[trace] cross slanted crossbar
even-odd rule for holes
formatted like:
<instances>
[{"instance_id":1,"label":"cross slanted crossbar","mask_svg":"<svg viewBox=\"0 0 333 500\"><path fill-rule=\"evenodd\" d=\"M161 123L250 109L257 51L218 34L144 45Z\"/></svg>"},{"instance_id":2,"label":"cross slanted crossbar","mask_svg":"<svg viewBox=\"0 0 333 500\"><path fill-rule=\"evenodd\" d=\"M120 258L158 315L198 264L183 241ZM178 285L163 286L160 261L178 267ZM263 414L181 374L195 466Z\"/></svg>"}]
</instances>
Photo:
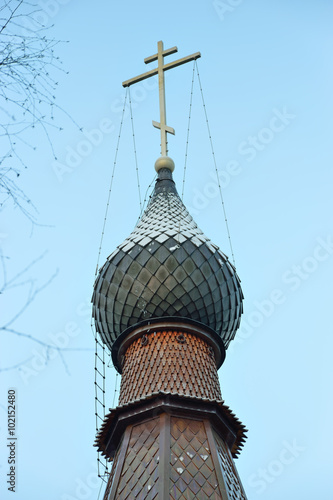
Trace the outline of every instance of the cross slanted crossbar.
<instances>
[{"instance_id":1,"label":"cross slanted crossbar","mask_svg":"<svg viewBox=\"0 0 333 500\"><path fill-rule=\"evenodd\" d=\"M200 51L188 56L167 64L164 64L164 57L178 52L177 47L173 47L164 51L163 42L159 40L158 45L158 52L155 54L144 59L145 64L158 60L158 67L131 79L127 80L122 83L123 87L128 87L135 83L136 83L158 74L159 86L160 123L153 121L153 126L161 130L161 156L167 156L168 151L167 146L167 133L175 134L175 130L166 124L166 112L165 89L165 85L164 72L168 70L186 63L192 60L195 60L201 57Z\"/></svg>"}]
</instances>

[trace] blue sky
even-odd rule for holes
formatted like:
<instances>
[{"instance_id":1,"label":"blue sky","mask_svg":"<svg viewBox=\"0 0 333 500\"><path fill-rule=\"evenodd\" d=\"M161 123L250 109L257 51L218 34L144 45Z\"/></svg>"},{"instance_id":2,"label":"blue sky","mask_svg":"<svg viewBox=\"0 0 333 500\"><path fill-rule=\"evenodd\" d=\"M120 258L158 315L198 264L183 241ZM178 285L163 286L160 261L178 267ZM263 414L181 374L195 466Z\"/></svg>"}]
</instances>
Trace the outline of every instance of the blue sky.
<instances>
[{"instance_id":1,"label":"blue sky","mask_svg":"<svg viewBox=\"0 0 333 500\"><path fill-rule=\"evenodd\" d=\"M249 430L246 446L236 463L249 500L331 499L331 453L327 435L332 418L332 373L331 280L333 265L332 192L332 66L331 62L333 5L328 1L239 0L209 1L130 2L37 0L42 10L43 22L52 27L52 36L69 42L58 46L58 52L69 75L58 73L57 103L86 130L82 134L66 116L58 112L57 123L65 130L51 134L58 161L56 163L41 131L30 134L29 141L38 146L36 151L21 147L29 168L20 176L19 184L37 206L39 226L33 228L20 213L9 206L2 212L1 242L10 276L47 251L27 275L39 288L57 271L56 277L38 296L15 325L17 329L48 343L56 342L75 351L65 351L62 358L54 351L47 362L42 345L9 334L2 334L1 369L21 364L21 368L1 372L0 434L6 435L6 395L9 387L17 388L18 437L17 498L40 500L98 499L99 484L95 478L93 363L94 342L90 327L90 300L107 197L121 116L122 82L147 70L142 60L156 52L158 39L168 48L177 45L180 53L169 57L169 61L201 50L202 57L198 62L237 266L245 297L243 323L219 373L223 398ZM184 199L200 228L226 253L230 253L198 85L195 81ZM124 123L100 264L132 230L140 212L130 118L127 113ZM131 88L140 182L143 195L154 176L154 163L159 154L159 134L150 121L159 119L157 85L148 81ZM169 138L169 153L176 163L175 179L180 192L182 183L192 71L192 62L166 73L168 125L176 129L176 136ZM26 298L27 286L22 286L3 297L4 317L11 318ZM0 448L1 499L11 498L2 476L7 472L7 449ZM108 406L112 405L115 383L115 370L108 368Z\"/></svg>"}]
</instances>

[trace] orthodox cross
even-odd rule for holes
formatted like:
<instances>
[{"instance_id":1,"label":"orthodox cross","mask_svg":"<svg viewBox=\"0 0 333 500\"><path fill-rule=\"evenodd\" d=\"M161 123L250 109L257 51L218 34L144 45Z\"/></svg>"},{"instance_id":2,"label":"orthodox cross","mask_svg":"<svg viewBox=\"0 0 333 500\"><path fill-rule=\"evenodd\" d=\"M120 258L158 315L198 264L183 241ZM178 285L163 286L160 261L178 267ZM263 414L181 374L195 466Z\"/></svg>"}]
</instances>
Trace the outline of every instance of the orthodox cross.
<instances>
[{"instance_id":1,"label":"orthodox cross","mask_svg":"<svg viewBox=\"0 0 333 500\"><path fill-rule=\"evenodd\" d=\"M173 47L164 51L163 42L159 40L158 45L158 53L143 59L146 64L158 60L158 67L122 83L123 87L128 87L133 84L139 82L157 74L158 74L159 88L160 123L153 121L153 126L161 130L161 156L167 156L167 133L175 134L175 130L166 124L166 113L165 90L164 72L175 67L179 66L192 60L195 60L201 57L200 51L188 56L167 64L164 64L164 57L178 52L177 47Z\"/></svg>"}]
</instances>

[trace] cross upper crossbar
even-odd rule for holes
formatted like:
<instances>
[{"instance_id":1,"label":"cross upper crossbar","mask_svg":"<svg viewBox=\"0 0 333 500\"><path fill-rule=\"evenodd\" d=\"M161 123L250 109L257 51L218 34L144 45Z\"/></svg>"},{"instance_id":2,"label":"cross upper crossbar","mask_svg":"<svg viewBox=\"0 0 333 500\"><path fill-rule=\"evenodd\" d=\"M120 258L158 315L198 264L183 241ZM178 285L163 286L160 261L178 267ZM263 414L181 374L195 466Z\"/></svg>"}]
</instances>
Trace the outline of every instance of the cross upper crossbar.
<instances>
[{"instance_id":1,"label":"cross upper crossbar","mask_svg":"<svg viewBox=\"0 0 333 500\"><path fill-rule=\"evenodd\" d=\"M135 83L142 81L150 77L158 74L159 80L159 93L160 115L160 123L153 121L153 126L161 130L161 152L162 156L167 156L168 151L167 148L167 133L175 134L174 129L166 125L165 87L164 72L168 70L186 63L192 60L195 60L201 57L200 51L188 56L177 60L167 64L164 64L164 57L175 53L179 50L175 47L165 50L164 50L162 41L158 41L158 52L155 54L144 59L144 63L148 64L156 60L158 61L158 67L131 79L127 80L122 83L123 87L128 87Z\"/></svg>"}]
</instances>

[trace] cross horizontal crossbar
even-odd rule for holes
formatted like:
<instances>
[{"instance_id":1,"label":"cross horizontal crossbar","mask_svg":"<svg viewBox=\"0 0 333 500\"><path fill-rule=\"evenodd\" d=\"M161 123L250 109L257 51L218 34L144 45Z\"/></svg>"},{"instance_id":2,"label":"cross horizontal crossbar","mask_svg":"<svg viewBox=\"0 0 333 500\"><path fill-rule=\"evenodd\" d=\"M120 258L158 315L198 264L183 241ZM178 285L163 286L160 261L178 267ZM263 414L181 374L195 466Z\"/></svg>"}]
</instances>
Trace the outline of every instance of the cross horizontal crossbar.
<instances>
[{"instance_id":1,"label":"cross horizontal crossbar","mask_svg":"<svg viewBox=\"0 0 333 500\"><path fill-rule=\"evenodd\" d=\"M175 53L178 52L178 48L176 46L169 49L163 51L162 56L165 57L167 56ZM156 60L158 60L158 53L155 54L144 59L145 64L147 64Z\"/></svg>"},{"instance_id":2,"label":"cross horizontal crossbar","mask_svg":"<svg viewBox=\"0 0 333 500\"><path fill-rule=\"evenodd\" d=\"M197 52L189 56L185 57L164 65L163 68L163 72L186 63L192 60L195 60L201 57L201 53ZM158 74L158 68L156 68L138 76L128 80L124 81L122 84L123 87L128 87L133 84L144 80L150 77ZM155 58L155 55L150 57ZM169 49L172 50L174 49ZM146 58L149 59L151 58Z\"/></svg>"}]
</instances>

